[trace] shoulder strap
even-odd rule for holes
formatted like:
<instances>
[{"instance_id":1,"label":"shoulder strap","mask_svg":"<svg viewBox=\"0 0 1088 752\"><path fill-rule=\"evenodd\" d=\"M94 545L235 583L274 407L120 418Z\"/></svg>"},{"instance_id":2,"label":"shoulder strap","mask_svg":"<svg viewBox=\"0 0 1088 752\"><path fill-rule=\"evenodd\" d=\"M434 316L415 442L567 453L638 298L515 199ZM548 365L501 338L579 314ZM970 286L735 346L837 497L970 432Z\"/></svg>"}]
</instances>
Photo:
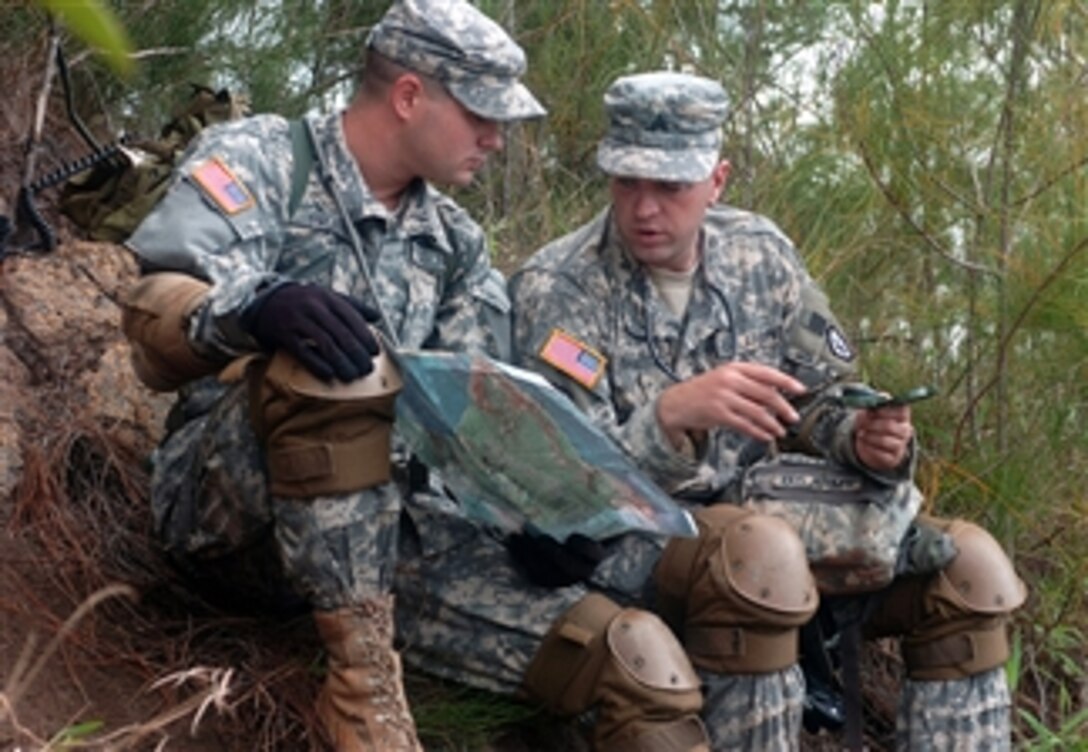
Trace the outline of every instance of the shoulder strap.
<instances>
[{"instance_id":1,"label":"shoulder strap","mask_svg":"<svg viewBox=\"0 0 1088 752\"><path fill-rule=\"evenodd\" d=\"M291 191L288 206L288 218L292 217L297 209L306 187L314 160L313 145L305 122L301 119L290 120L289 125L293 157L293 167Z\"/></svg>"}]
</instances>

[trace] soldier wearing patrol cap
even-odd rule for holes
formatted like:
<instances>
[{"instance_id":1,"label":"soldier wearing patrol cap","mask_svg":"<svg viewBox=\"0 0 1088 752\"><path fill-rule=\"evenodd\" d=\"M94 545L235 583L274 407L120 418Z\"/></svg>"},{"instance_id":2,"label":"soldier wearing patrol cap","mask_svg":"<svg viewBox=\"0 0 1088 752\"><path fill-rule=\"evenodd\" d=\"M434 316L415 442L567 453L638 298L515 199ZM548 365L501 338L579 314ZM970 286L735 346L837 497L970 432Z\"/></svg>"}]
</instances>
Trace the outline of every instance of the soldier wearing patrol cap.
<instances>
[{"instance_id":1,"label":"soldier wearing patrol cap","mask_svg":"<svg viewBox=\"0 0 1088 752\"><path fill-rule=\"evenodd\" d=\"M718 203L730 170L720 154L727 99L718 82L687 74L655 72L621 77L604 94L609 126L597 150L598 165L608 176L612 202L589 223L539 250L511 279L515 362L539 372L565 393L637 460L644 472L695 512L699 537L663 541L630 535L598 545L519 534L502 544L483 534L437 553L406 552L396 587L414 606L397 612L410 664L497 691L519 691L565 713L600 706L596 742L601 749L697 749L702 725L714 750L798 749L805 687L798 661L798 631L816 613L822 592L876 597L866 628L872 636L902 634L907 676L900 707L897 749L1008 749L1009 697L1003 671L1008 616L1025 598L1025 588L998 544L982 529L965 521L915 520L921 498L912 483L915 444L908 406L850 409L840 399L854 372L855 352L792 244L769 219ZM769 478L773 492L782 493L799 477L804 488L835 489L825 525L808 521L819 500L806 497L794 506L752 496L754 477ZM615 605L656 610L674 628L699 679L683 669L670 638L646 618L635 632ZM858 487L867 493L856 509L887 508L874 527L836 528ZM835 544L875 556L864 566L823 566L819 555ZM623 747L614 724L600 728L618 691L633 723ZM870 551L867 539L889 525L897 531L889 550ZM774 457L794 459L800 471L781 476ZM684 692L701 687L700 704Z\"/></svg>"},{"instance_id":2,"label":"soldier wearing patrol cap","mask_svg":"<svg viewBox=\"0 0 1088 752\"><path fill-rule=\"evenodd\" d=\"M207 129L188 153L169 192L128 240L146 274L126 298L123 322L137 371L152 388L179 391L165 438L153 457L152 502L156 533L172 558L193 577L226 590L235 601L250 588L299 595L310 608L328 653L328 673L316 707L333 745L340 750L412 750L420 747L402 689L399 656L393 649L391 586L407 475L392 435L392 401L401 383L382 350L387 345L501 353L506 350L508 303L502 277L490 267L484 231L436 185L466 185L503 144L502 123L540 116L546 112L520 80L526 69L525 53L497 24L463 0L396 0L368 36L365 65L356 95L345 111L292 122L268 114Z\"/></svg>"},{"instance_id":3,"label":"soldier wearing patrol cap","mask_svg":"<svg viewBox=\"0 0 1088 752\"><path fill-rule=\"evenodd\" d=\"M915 450L909 406L853 410L841 402L844 384L854 378L854 351L792 244L770 220L719 203L730 169L719 153L727 100L718 82L691 75L657 72L619 78L604 95L610 126L597 151L598 166L609 176L612 204L587 225L539 250L512 279L515 361L539 371L564 391L623 446L660 485L691 506L701 526L699 540L674 540L661 551L604 562L602 568L642 569L654 583L657 608L670 617L704 683L704 718L716 749L789 749L798 747L803 687L797 664L797 629L818 607L812 588L830 594L881 592L866 627L871 635L902 634L907 676L899 712L897 749L1001 749L1009 747L1009 698L1002 665L1008 654L1006 620L1025 597L1024 587L997 542L979 527L963 521L913 521L921 497L911 483ZM845 550L866 550L850 536L875 534L870 520L855 528L851 508L870 514L868 500L849 506L854 481L891 503L876 525L945 547L931 552L916 544L907 565L894 539L884 564L820 560L831 539ZM797 492L798 504L753 497L760 485L754 478L770 478L768 496L787 498L790 479L817 488L840 488L837 501ZM594 374L571 368L571 348L594 353ZM822 530L811 518L835 505ZM806 454L786 465L790 450Z\"/></svg>"}]
</instances>

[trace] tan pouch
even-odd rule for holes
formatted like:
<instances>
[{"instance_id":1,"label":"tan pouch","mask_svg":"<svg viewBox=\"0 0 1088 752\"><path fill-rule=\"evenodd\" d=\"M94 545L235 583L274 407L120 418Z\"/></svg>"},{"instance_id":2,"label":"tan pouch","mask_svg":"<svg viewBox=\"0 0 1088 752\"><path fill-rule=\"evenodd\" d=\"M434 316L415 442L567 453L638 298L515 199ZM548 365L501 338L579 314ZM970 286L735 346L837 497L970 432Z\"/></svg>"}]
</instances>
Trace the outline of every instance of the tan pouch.
<instances>
[{"instance_id":1,"label":"tan pouch","mask_svg":"<svg viewBox=\"0 0 1088 752\"><path fill-rule=\"evenodd\" d=\"M271 360L251 364L248 371L251 400L251 418L257 434L264 441L271 493L280 496L298 498L350 492L387 483L391 476L390 455L395 399L402 387L400 375L384 352L375 357L373 371L367 376L350 383L321 381L308 372L295 358L279 351Z\"/></svg>"},{"instance_id":2,"label":"tan pouch","mask_svg":"<svg viewBox=\"0 0 1088 752\"><path fill-rule=\"evenodd\" d=\"M210 285L188 275L172 272L161 272L144 276L129 292L122 301L122 329L132 348L131 359L138 378L148 387L157 391L173 391L191 381L216 372L222 364L198 356L186 336L189 318L206 296Z\"/></svg>"}]
</instances>

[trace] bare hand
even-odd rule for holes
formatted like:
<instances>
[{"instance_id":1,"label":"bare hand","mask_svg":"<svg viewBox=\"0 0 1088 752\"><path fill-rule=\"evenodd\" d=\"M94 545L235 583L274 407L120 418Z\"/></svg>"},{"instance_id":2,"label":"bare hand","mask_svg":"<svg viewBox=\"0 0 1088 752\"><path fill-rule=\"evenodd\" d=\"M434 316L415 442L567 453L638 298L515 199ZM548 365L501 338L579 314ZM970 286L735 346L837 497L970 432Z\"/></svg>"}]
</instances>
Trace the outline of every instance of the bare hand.
<instances>
[{"instance_id":1,"label":"bare hand","mask_svg":"<svg viewBox=\"0 0 1088 752\"><path fill-rule=\"evenodd\" d=\"M861 410L857 413L854 436L854 446L857 457L866 467L876 471L889 471L898 467L906 457L914 431L911 421L911 415L909 406L890 406L875 409Z\"/></svg>"},{"instance_id":2,"label":"bare hand","mask_svg":"<svg viewBox=\"0 0 1088 752\"><path fill-rule=\"evenodd\" d=\"M807 391L802 383L778 369L762 364L746 362L730 362L670 387L661 394L657 404L657 417L665 433L678 445L677 437L689 432L701 432L720 427L727 427L759 441L769 441L786 435L786 426L799 420L799 416L785 395L799 395Z\"/></svg>"}]
</instances>

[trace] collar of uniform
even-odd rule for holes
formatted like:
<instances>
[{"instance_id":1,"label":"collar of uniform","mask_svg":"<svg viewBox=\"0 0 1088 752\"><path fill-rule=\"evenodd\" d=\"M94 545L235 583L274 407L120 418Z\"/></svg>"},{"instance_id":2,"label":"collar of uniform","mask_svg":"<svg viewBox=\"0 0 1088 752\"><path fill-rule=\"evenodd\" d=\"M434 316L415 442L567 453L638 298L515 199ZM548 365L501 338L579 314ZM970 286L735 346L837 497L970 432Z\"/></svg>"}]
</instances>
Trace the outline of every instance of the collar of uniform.
<instances>
[{"instance_id":1,"label":"collar of uniform","mask_svg":"<svg viewBox=\"0 0 1088 752\"><path fill-rule=\"evenodd\" d=\"M702 259L701 261L702 273L707 285L718 295L730 294L736 283L737 270L743 260L736 257L727 236L723 234L719 224L705 219L701 228Z\"/></svg>"},{"instance_id":2,"label":"collar of uniform","mask_svg":"<svg viewBox=\"0 0 1088 752\"><path fill-rule=\"evenodd\" d=\"M321 151L334 183L340 190L340 197L349 216L357 225L366 220L377 220L399 229L407 237L416 239L429 238L432 244L444 250L449 250L449 244L436 209L437 192L421 179L416 179L409 185L397 209L392 212L374 196L347 145L340 114L333 114L312 120L317 148Z\"/></svg>"},{"instance_id":3,"label":"collar of uniform","mask_svg":"<svg viewBox=\"0 0 1088 752\"><path fill-rule=\"evenodd\" d=\"M609 268L613 278L620 280L625 288L630 286L631 278L645 275L637 261L632 258L622 241L611 210L609 209L603 214L598 216L597 221L602 222L600 253L603 261Z\"/></svg>"},{"instance_id":4,"label":"collar of uniform","mask_svg":"<svg viewBox=\"0 0 1088 752\"><path fill-rule=\"evenodd\" d=\"M610 210L602 220L602 231L600 251L602 260L622 294L619 310L621 318L620 324L633 337L643 340L653 335L660 339L676 338L679 321L659 297L646 270L634 260L622 242Z\"/></svg>"},{"instance_id":5,"label":"collar of uniform","mask_svg":"<svg viewBox=\"0 0 1088 752\"><path fill-rule=\"evenodd\" d=\"M421 179L415 179L406 192L397 211L397 224L406 236L419 240L426 239L433 247L448 253L452 253L452 244L447 233L446 226L439 213L439 204L445 200L445 196Z\"/></svg>"},{"instance_id":6,"label":"collar of uniform","mask_svg":"<svg viewBox=\"0 0 1088 752\"><path fill-rule=\"evenodd\" d=\"M632 336L643 338L653 335L662 341L683 337L690 345L717 338L735 325L724 297L730 290L725 263L721 257L726 251L722 246L720 238L704 223L700 238L702 259L692 281L692 293L684 317L676 317L655 290L647 272L639 267L623 246L610 214L603 219L600 251L603 261L610 268L610 275L622 285L623 302L620 308L621 323ZM695 348L701 352L716 351L701 345ZM734 348L719 355L732 357ZM653 315L647 315L648 308Z\"/></svg>"},{"instance_id":7,"label":"collar of uniform","mask_svg":"<svg viewBox=\"0 0 1088 752\"><path fill-rule=\"evenodd\" d=\"M343 132L341 114L335 113L310 119L316 149L320 154L318 161L328 172L331 183L336 186L339 197L349 218L356 223L365 218L374 217L389 220L389 212L375 199L367 186L349 149Z\"/></svg>"},{"instance_id":8,"label":"collar of uniform","mask_svg":"<svg viewBox=\"0 0 1088 752\"><path fill-rule=\"evenodd\" d=\"M701 230L700 242L702 246L699 271L696 276L688 311L688 337L691 342L701 342L715 338L722 338L723 343L730 343L737 323L734 319L736 304L733 300L735 296L735 282L730 275L736 271L736 259L730 258L728 249L713 223L704 221ZM735 357L735 341L728 347L715 347L705 351L715 353L716 357L728 359Z\"/></svg>"}]
</instances>

